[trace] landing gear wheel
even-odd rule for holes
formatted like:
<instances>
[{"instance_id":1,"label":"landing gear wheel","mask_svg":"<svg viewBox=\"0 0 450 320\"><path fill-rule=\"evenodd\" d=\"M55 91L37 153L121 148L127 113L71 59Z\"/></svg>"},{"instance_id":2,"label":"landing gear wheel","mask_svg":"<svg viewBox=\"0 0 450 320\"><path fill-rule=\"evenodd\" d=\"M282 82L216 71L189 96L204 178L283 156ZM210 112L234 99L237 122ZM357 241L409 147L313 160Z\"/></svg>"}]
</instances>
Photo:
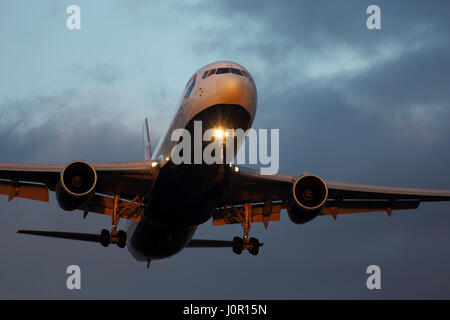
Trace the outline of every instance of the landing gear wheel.
<instances>
[{"instance_id":1,"label":"landing gear wheel","mask_svg":"<svg viewBox=\"0 0 450 320\"><path fill-rule=\"evenodd\" d=\"M118 240L117 245L119 246L117 247L124 248L126 245L127 236L126 234L123 230L119 230L117 234Z\"/></svg>"},{"instance_id":2,"label":"landing gear wheel","mask_svg":"<svg viewBox=\"0 0 450 320\"><path fill-rule=\"evenodd\" d=\"M258 239L252 237L249 242L250 244L249 252L253 255L257 255L259 251L260 244Z\"/></svg>"},{"instance_id":3,"label":"landing gear wheel","mask_svg":"<svg viewBox=\"0 0 450 320\"><path fill-rule=\"evenodd\" d=\"M103 247L108 247L110 242L110 232L108 230L104 229L101 230L100 238L100 242Z\"/></svg>"},{"instance_id":4,"label":"landing gear wheel","mask_svg":"<svg viewBox=\"0 0 450 320\"><path fill-rule=\"evenodd\" d=\"M233 239L233 243L232 248L234 253L239 255L242 254L243 250L243 241L242 239L238 237L234 237Z\"/></svg>"}]
</instances>

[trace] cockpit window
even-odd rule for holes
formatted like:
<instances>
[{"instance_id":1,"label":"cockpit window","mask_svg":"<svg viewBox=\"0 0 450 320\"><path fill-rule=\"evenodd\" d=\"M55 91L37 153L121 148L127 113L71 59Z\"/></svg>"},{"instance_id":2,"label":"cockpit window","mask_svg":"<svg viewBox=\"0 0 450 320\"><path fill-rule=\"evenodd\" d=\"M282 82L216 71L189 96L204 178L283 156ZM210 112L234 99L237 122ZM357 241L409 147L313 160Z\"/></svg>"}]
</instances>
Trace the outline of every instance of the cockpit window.
<instances>
[{"instance_id":1,"label":"cockpit window","mask_svg":"<svg viewBox=\"0 0 450 320\"><path fill-rule=\"evenodd\" d=\"M208 77L216 73L216 69L211 69L208 74Z\"/></svg>"},{"instance_id":2,"label":"cockpit window","mask_svg":"<svg viewBox=\"0 0 450 320\"><path fill-rule=\"evenodd\" d=\"M184 99L189 98L190 95L194 87L196 82L196 78L197 74L195 73L188 82L187 86L186 87L186 91L184 97Z\"/></svg>"},{"instance_id":3,"label":"cockpit window","mask_svg":"<svg viewBox=\"0 0 450 320\"><path fill-rule=\"evenodd\" d=\"M247 72L243 70L235 68L223 67L221 68L216 68L209 70L205 71L202 76L202 79L204 79L212 75L217 74L222 74L231 73L248 78L249 80L253 82L253 80L250 74Z\"/></svg>"},{"instance_id":4,"label":"cockpit window","mask_svg":"<svg viewBox=\"0 0 450 320\"><path fill-rule=\"evenodd\" d=\"M218 68L216 75L217 74L223 74L228 73L230 72L230 68Z\"/></svg>"},{"instance_id":5,"label":"cockpit window","mask_svg":"<svg viewBox=\"0 0 450 320\"><path fill-rule=\"evenodd\" d=\"M250 81L254 82L253 79L249 73L243 70L242 71L243 75L249 79Z\"/></svg>"},{"instance_id":6,"label":"cockpit window","mask_svg":"<svg viewBox=\"0 0 450 320\"><path fill-rule=\"evenodd\" d=\"M231 73L237 74L238 75L242 75L242 74L241 70L235 68L231 68Z\"/></svg>"}]
</instances>

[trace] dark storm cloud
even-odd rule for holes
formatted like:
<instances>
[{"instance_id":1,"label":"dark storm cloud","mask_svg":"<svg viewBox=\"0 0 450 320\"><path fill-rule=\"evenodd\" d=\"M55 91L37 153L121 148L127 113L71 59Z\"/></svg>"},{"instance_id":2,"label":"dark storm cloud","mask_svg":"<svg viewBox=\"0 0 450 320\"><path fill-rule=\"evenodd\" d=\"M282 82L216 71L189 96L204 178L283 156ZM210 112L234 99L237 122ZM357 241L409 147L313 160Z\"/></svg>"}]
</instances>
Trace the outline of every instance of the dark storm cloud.
<instances>
[{"instance_id":1,"label":"dark storm cloud","mask_svg":"<svg viewBox=\"0 0 450 320\"><path fill-rule=\"evenodd\" d=\"M222 28L218 27L216 37L211 37L216 28L202 34L202 49L226 53L234 57L240 52L249 62L249 69L254 72L259 91L259 102L258 125L267 126L269 119L286 116L282 127L293 132L296 118L301 121L300 131L317 132L317 124L325 122L327 128L331 128L326 118L332 118L334 128L342 132L350 132L348 120L357 120L352 132L359 132L358 138L375 148L384 140L371 137L381 137L373 133L378 131L391 133L420 142L430 142L430 138L443 144L448 138L449 130L447 124L450 96L447 86L449 82L450 46L448 39L449 22L444 13L450 9L450 4L444 1L432 6L427 2L377 1L382 13L382 30L370 31L365 27L366 9L373 2L348 1L333 5L329 2L314 3L310 2L270 2L256 3L249 1L222 2L214 11L218 15L230 17L231 23ZM322 65L329 66L335 72L316 70ZM308 114L318 121L302 121ZM256 59L266 62L262 65L251 61ZM341 60L332 54L341 54ZM314 62L315 66L310 66L309 61ZM213 41L205 41L209 36Z\"/></svg>"},{"instance_id":2,"label":"dark storm cloud","mask_svg":"<svg viewBox=\"0 0 450 320\"><path fill-rule=\"evenodd\" d=\"M131 128L121 121L116 121L126 109L122 105L118 96L106 91L90 92L81 92L74 90L55 95L39 95L25 99L5 101L0 107L6 113L0 120L0 150L5 151L0 154L0 162L19 162L24 163L32 161L43 162L67 162L77 158L99 162L136 161L142 159L143 155L142 133L140 129ZM152 134L152 137L157 138L158 134ZM140 123L136 128L140 128Z\"/></svg>"},{"instance_id":3,"label":"dark storm cloud","mask_svg":"<svg viewBox=\"0 0 450 320\"><path fill-rule=\"evenodd\" d=\"M98 64L93 67L89 69L85 72L86 76L100 82L107 84L111 84L116 82L122 79L124 75L123 70L119 67L114 65L101 63L103 64Z\"/></svg>"},{"instance_id":4,"label":"dark storm cloud","mask_svg":"<svg viewBox=\"0 0 450 320\"><path fill-rule=\"evenodd\" d=\"M231 23L204 31L195 47L202 51L224 52L224 57L241 57L255 77L259 92L258 111L255 127L280 128L280 168L283 173L296 174L306 171L316 173L330 180L383 185L449 189L450 137L450 94L447 88L450 78L450 42L448 38L450 23L445 14L449 12L450 4L446 1L437 3L396 1L382 2L269 2L227 1L218 6L215 17L229 17ZM369 297L391 297L427 298L448 296L447 270L450 260L441 255L448 255L449 213L448 204L424 205L416 213L401 213L388 220L384 215L340 217L336 223L323 219L304 226L293 226L287 222L281 222L282 236L278 245L300 258L285 261L292 267L279 267L275 273L290 274L290 283L282 283L284 278L277 277L267 285L273 289L277 287L285 293L277 297ZM386 273L386 290L376 295L366 290L363 284L366 275L360 270L372 263L379 264ZM382 12L382 31L369 31L365 26L365 10L369 4L379 4ZM275 265L268 261L257 277L261 277ZM275 231L270 234L269 247L277 236ZM446 244L436 248L432 241L442 241ZM309 283L307 275L313 275L313 280ZM325 70L315 70L326 64Z\"/></svg>"},{"instance_id":5,"label":"dark storm cloud","mask_svg":"<svg viewBox=\"0 0 450 320\"><path fill-rule=\"evenodd\" d=\"M8 117L4 117L0 123L0 163L67 163L76 159L82 159L93 162L139 161L143 159L142 133L140 126L128 127L120 121L113 121L119 117L112 110L117 107L118 101L117 96L110 101L105 93L101 100L97 100L97 95L84 93L73 90L58 95L46 96L33 96L28 99L8 101L1 105L2 110L9 110ZM63 212L58 206L53 193L50 193L50 204L18 199L8 202L6 196L0 195L0 212L2 216L2 240L4 244L0 249L0 253L4 258L0 268L1 298L86 298L85 292L69 292L65 286L67 266L74 264L81 265L83 283L94 283L99 279L98 287L82 287L90 292L91 298L114 297L101 289L104 284L101 268L106 258L110 263L115 260L120 267L116 272L124 272L123 268L133 268L141 265L133 261L127 250L111 250L98 260L95 253L100 248L96 245L90 246L85 243L59 241L55 242L51 239L24 237L16 234L16 230L26 228L33 229L78 231L96 233L111 222L108 216L91 214L83 221L81 212ZM100 116L106 109L114 119ZM40 111L45 113L44 119L38 119ZM119 257L127 263L117 262ZM121 228L127 229L122 221Z\"/></svg>"},{"instance_id":6,"label":"dark storm cloud","mask_svg":"<svg viewBox=\"0 0 450 320\"><path fill-rule=\"evenodd\" d=\"M356 95L361 96L368 101L377 101L379 108L402 108L410 106L413 104L422 105L436 103L447 107L450 100L450 92L448 89L448 83L450 83L450 73L446 70L450 63L450 41L441 41L443 42L431 43L425 42L423 46L410 52L406 51L395 59L392 59L373 66L374 67L349 80L345 85Z\"/></svg>"},{"instance_id":7,"label":"dark storm cloud","mask_svg":"<svg viewBox=\"0 0 450 320\"><path fill-rule=\"evenodd\" d=\"M261 37L256 38L248 37L245 43L249 45L258 44L264 48L269 44L282 44L285 50L293 46L304 46L313 51L340 42L346 43L357 47L361 45L366 47L373 48L383 42L394 40L407 40L416 35L426 35L427 39L446 36L450 23L446 15L450 8L448 1L435 1L433 6L426 1L335 1L321 1L317 3L310 1L242 1L235 0L218 2L214 8L207 8L215 13L217 17L226 17L230 22L226 30L231 30L236 24L250 26L259 25ZM372 4L380 5L382 16L382 29L378 33L374 33L366 28L366 8ZM233 37L217 38L227 45L233 46ZM255 30L242 28L242 35L252 34ZM198 9L205 8L202 4L198 4ZM221 27L217 27L207 31L212 32Z\"/></svg>"},{"instance_id":8,"label":"dark storm cloud","mask_svg":"<svg viewBox=\"0 0 450 320\"><path fill-rule=\"evenodd\" d=\"M209 7L203 2L192 8L181 7L188 15L206 23L192 34L192 50L212 59L232 59L248 68L254 75L258 89L258 111L254 127L280 128L280 172L295 175L305 171L319 174L328 180L407 187L450 189L450 125L450 96L447 88L450 78L449 1L404 1L220 1ZM422 204L418 210L393 214L389 219L385 213L341 216L335 221L330 217L321 217L306 225L293 225L283 213L280 222L270 223L268 231L256 223L251 234L265 243L258 257L233 255L230 250L188 249L168 260L156 261L148 271L142 263L133 261L126 250L71 241L36 238L16 235L15 230L25 228L96 232L109 225L109 218L93 214L83 221L80 212L68 213L59 209L52 196L50 205L18 200L8 203L5 197L0 198L0 210L3 216L0 255L7 257L0 266L0 282L6 290L0 292L1 297L110 298L239 298L289 299L302 298L449 298L450 288L449 204ZM0 120L0 162L67 162L77 158L94 161L142 160L141 128L122 125L118 120L127 103L111 92L81 92L74 90L54 95L34 95L25 99L2 102ZM197 238L229 239L242 233L238 226L212 227L209 222L198 229ZM65 290L65 268L70 264L80 264L83 277L81 293ZM369 4L379 4L382 11L382 31L369 31L365 26L365 10ZM382 271L382 291L373 293L365 287L366 269L369 264L378 264ZM98 81L120 80L120 76L109 75L97 70ZM149 2L139 2L138 11L153 10Z\"/></svg>"}]
</instances>

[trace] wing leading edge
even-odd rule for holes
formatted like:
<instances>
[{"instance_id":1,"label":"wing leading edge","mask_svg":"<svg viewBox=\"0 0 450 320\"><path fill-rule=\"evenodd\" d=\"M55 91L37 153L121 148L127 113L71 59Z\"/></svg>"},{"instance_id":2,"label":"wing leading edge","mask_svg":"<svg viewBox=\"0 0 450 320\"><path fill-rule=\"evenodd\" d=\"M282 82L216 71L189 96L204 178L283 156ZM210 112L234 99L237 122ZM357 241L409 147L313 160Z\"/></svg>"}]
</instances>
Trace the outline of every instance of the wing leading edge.
<instances>
[{"instance_id":1,"label":"wing leading edge","mask_svg":"<svg viewBox=\"0 0 450 320\"><path fill-rule=\"evenodd\" d=\"M159 172L157 168L151 166L151 161L142 161L140 162L132 162L97 164L92 164L97 173L98 179L97 185L95 189L95 193L85 205L79 209L84 210L85 215L89 212L93 212L111 215L114 207L114 195L120 195L119 204L121 215L124 219L139 220L143 202L149 197L153 186ZM49 202L48 190L55 191L61 172L65 166L60 164L0 164L0 193L8 196L9 202L16 197Z\"/></svg>"},{"instance_id":2,"label":"wing leading edge","mask_svg":"<svg viewBox=\"0 0 450 320\"><path fill-rule=\"evenodd\" d=\"M263 221L267 227L267 221L278 220L280 209L286 208L291 195L293 183L297 180L294 176L280 175L261 175L259 171L246 168L240 168L239 172L235 173L232 178L229 190L225 195L222 202L214 214L213 224L217 225L237 223L242 223L242 214L234 208L250 202L256 213L260 215L259 208L265 208L261 219L257 218L254 222ZM396 210L416 209L421 202L450 201L450 190L440 190L400 188L332 182L326 182L328 189L328 199L320 215L331 215L335 220L339 214L345 214L386 211L389 215Z\"/></svg>"}]
</instances>

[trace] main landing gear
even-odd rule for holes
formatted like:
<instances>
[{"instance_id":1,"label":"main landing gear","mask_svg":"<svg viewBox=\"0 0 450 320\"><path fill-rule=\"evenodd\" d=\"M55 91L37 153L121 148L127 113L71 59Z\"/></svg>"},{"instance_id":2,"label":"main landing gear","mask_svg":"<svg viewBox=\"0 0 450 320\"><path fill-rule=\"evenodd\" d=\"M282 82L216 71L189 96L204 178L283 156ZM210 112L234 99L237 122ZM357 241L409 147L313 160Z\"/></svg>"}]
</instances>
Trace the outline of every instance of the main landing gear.
<instances>
[{"instance_id":1,"label":"main landing gear","mask_svg":"<svg viewBox=\"0 0 450 320\"><path fill-rule=\"evenodd\" d=\"M259 248L264 244L259 242L259 240L253 237L249 239L249 232L252 226L251 223L252 214L251 211L252 207L251 204L245 204L244 206L245 220L241 223L243 228L244 234L243 238L238 237L234 237L232 247L234 253L239 255L242 254L243 250L248 250L250 254L255 255L259 254Z\"/></svg>"},{"instance_id":2,"label":"main landing gear","mask_svg":"<svg viewBox=\"0 0 450 320\"><path fill-rule=\"evenodd\" d=\"M126 242L127 236L126 232L122 230L117 231L113 230L111 232L106 229L102 229L100 236L100 242L102 246L107 247L108 247L110 243L112 244L116 243L118 247L123 248L126 246Z\"/></svg>"},{"instance_id":3,"label":"main landing gear","mask_svg":"<svg viewBox=\"0 0 450 320\"><path fill-rule=\"evenodd\" d=\"M100 242L102 246L107 247L111 244L117 244L118 247L123 248L126 246L127 234L122 230L117 231L117 227L120 217L120 212L118 212L118 207L119 195L115 195L114 200L114 207L113 212L111 216L112 222L112 228L111 232L106 229L102 229L100 236Z\"/></svg>"}]
</instances>

